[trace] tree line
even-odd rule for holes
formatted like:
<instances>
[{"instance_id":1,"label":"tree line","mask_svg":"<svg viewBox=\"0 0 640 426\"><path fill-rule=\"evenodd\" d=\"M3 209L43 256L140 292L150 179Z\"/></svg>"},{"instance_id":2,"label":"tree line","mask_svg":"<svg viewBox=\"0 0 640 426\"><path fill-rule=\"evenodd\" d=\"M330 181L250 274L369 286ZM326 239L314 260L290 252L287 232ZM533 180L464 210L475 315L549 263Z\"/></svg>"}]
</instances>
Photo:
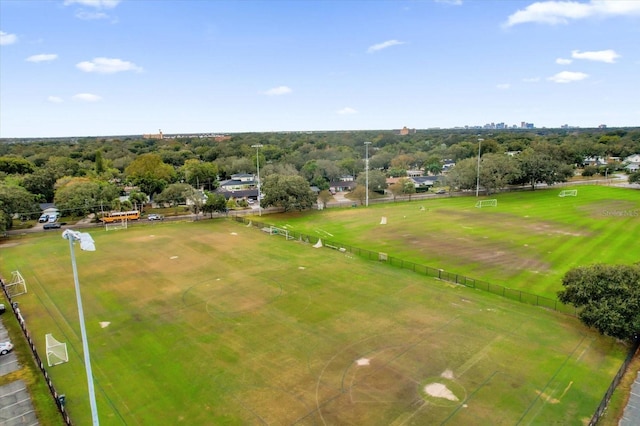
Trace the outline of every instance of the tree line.
<instances>
[{"instance_id":1,"label":"tree line","mask_svg":"<svg viewBox=\"0 0 640 426\"><path fill-rule=\"evenodd\" d=\"M389 189L394 196L412 194L416 188L406 178L387 189L386 177L405 177L407 170L420 169L431 175L439 175L445 163L456 164L448 172L443 183L453 189L474 189L478 182L486 193L498 192L508 185L552 184L569 178L586 157L623 157L640 152L640 128L623 129L552 129L488 131L475 129L461 130L426 130L403 136L391 131L261 133L238 133L223 141L197 137L157 139L143 139L139 137L75 138L0 141L0 232L10 228L15 218L29 219L39 214L38 203L53 202L67 216L79 216L104 211L134 208L150 199L172 205L190 199L198 211L224 211L228 206L215 191L221 181L237 173L256 173L258 166L263 180L263 207L275 205L288 209L303 209L311 207L317 197L307 189L311 184L321 190L320 199L328 199L329 184L345 175L355 176L358 185L353 193L357 199L364 199L365 141L369 142L369 190L381 192ZM591 173L612 173L623 166L614 162L605 169L584 169ZM212 195L204 201L197 195L200 188ZM128 201L120 202L118 197L126 191L130 195Z\"/></svg>"}]
</instances>

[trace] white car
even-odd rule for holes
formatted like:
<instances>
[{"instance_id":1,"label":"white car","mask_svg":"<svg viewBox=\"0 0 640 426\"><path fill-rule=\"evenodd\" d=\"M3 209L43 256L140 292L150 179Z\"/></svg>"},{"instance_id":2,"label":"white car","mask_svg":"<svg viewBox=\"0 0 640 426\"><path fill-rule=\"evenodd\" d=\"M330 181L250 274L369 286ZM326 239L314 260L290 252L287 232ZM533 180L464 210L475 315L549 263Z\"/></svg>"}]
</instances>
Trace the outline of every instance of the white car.
<instances>
[{"instance_id":1,"label":"white car","mask_svg":"<svg viewBox=\"0 0 640 426\"><path fill-rule=\"evenodd\" d=\"M5 355L9 353L13 348L13 344L9 341L5 342L0 343L0 355Z\"/></svg>"},{"instance_id":2,"label":"white car","mask_svg":"<svg viewBox=\"0 0 640 426\"><path fill-rule=\"evenodd\" d=\"M158 214L150 214L149 213L148 220L153 221L158 220L162 220L165 218L162 215Z\"/></svg>"}]
</instances>

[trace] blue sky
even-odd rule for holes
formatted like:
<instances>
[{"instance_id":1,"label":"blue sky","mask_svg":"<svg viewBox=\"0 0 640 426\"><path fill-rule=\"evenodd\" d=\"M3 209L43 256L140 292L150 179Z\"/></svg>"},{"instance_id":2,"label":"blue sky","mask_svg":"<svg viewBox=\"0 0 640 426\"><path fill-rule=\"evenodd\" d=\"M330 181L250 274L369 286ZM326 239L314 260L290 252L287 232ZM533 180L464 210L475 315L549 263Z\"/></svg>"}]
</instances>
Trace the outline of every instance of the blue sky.
<instances>
[{"instance_id":1,"label":"blue sky","mask_svg":"<svg viewBox=\"0 0 640 426\"><path fill-rule=\"evenodd\" d=\"M640 126L640 0L585 1L431 0L391 1L378 0L270 1L36 0L0 0L0 137L106 136L154 133L161 129L165 133L343 130L451 127L503 122L509 126L528 121L538 127L582 126Z\"/></svg>"}]
</instances>

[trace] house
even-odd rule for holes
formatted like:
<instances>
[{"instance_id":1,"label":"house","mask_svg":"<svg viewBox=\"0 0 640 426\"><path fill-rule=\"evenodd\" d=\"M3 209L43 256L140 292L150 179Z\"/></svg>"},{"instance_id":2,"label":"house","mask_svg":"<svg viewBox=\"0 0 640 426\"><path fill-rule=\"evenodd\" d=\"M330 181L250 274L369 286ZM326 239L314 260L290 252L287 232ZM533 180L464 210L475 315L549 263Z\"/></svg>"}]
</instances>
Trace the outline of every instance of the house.
<instances>
[{"instance_id":1,"label":"house","mask_svg":"<svg viewBox=\"0 0 640 426\"><path fill-rule=\"evenodd\" d=\"M219 188L214 192L221 194L228 200L231 198L238 199L257 200L258 196L258 192L257 188L253 189L227 191L223 189Z\"/></svg>"},{"instance_id":2,"label":"house","mask_svg":"<svg viewBox=\"0 0 640 426\"><path fill-rule=\"evenodd\" d=\"M625 166L625 170L629 172L636 172L640 170L640 154L635 154L630 156L629 156L624 159Z\"/></svg>"},{"instance_id":3,"label":"house","mask_svg":"<svg viewBox=\"0 0 640 426\"><path fill-rule=\"evenodd\" d=\"M605 158L601 157L585 157L583 160L583 166L594 166L596 167L607 164L607 160Z\"/></svg>"},{"instance_id":4,"label":"house","mask_svg":"<svg viewBox=\"0 0 640 426\"><path fill-rule=\"evenodd\" d=\"M456 162L451 159L445 159L444 161L443 159L442 172L444 173L448 171L455 166Z\"/></svg>"},{"instance_id":5,"label":"house","mask_svg":"<svg viewBox=\"0 0 640 426\"><path fill-rule=\"evenodd\" d=\"M52 215L56 215L60 216L60 212L59 211L55 206L55 204L51 203L41 203L39 205L41 209L41 214Z\"/></svg>"},{"instance_id":6,"label":"house","mask_svg":"<svg viewBox=\"0 0 640 426\"><path fill-rule=\"evenodd\" d=\"M353 176L349 175L341 176L339 180L330 182L329 185L329 189L331 193L342 192L349 192L353 190L357 185Z\"/></svg>"},{"instance_id":7,"label":"house","mask_svg":"<svg viewBox=\"0 0 640 426\"><path fill-rule=\"evenodd\" d=\"M419 176L417 177L410 178L414 183L417 192L427 191L434 186L434 184L438 181L441 176Z\"/></svg>"},{"instance_id":8,"label":"house","mask_svg":"<svg viewBox=\"0 0 640 426\"><path fill-rule=\"evenodd\" d=\"M238 191L252 189L257 187L257 181L256 177L252 174L233 174L230 179L220 182L219 189L226 191Z\"/></svg>"},{"instance_id":9,"label":"house","mask_svg":"<svg viewBox=\"0 0 640 426\"><path fill-rule=\"evenodd\" d=\"M195 193L196 198L197 196L197 200L192 200L194 199L188 198L186 201L186 206L190 206L195 204L195 201L200 201L198 202L202 205L206 204L208 197L203 190L196 190Z\"/></svg>"}]
</instances>

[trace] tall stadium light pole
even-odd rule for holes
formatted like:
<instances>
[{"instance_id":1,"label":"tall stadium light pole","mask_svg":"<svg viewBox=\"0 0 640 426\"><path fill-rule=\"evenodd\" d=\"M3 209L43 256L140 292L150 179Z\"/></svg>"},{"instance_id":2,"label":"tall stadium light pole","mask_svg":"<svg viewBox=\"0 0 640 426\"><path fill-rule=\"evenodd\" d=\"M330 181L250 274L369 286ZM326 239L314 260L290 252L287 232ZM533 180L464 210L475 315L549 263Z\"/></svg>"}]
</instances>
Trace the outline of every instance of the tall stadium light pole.
<instances>
[{"instance_id":1,"label":"tall stadium light pole","mask_svg":"<svg viewBox=\"0 0 640 426\"><path fill-rule=\"evenodd\" d=\"M91 251L95 251L94 241L89 234L71 230L65 230L62 234L63 238L69 241L72 266L80 325L85 367L87 376L88 388L92 417L92 425L99 426L99 421L96 402L89 350L83 311L75 254L74 249L74 242L79 241L82 250Z\"/></svg>"},{"instance_id":2,"label":"tall stadium light pole","mask_svg":"<svg viewBox=\"0 0 640 426\"><path fill-rule=\"evenodd\" d=\"M365 173L366 183L365 187L366 191L366 195L365 193L366 200L365 204L368 208L369 202L369 163L368 148L371 143L370 141L364 141L366 153L365 162L366 175Z\"/></svg>"},{"instance_id":3,"label":"tall stadium light pole","mask_svg":"<svg viewBox=\"0 0 640 426\"><path fill-rule=\"evenodd\" d=\"M477 168L477 173L476 192L476 197L480 196L479 195L479 185L480 165L481 145L481 144L484 139L480 138L478 139L479 145L478 151Z\"/></svg>"},{"instance_id":4,"label":"tall stadium light pole","mask_svg":"<svg viewBox=\"0 0 640 426\"><path fill-rule=\"evenodd\" d=\"M258 183L257 184L258 194L257 198L259 211L259 216L261 216L261 183L260 178L259 157L259 149L264 146L261 144L255 144L250 146L253 148L256 148L256 155L257 175L257 179Z\"/></svg>"}]
</instances>

